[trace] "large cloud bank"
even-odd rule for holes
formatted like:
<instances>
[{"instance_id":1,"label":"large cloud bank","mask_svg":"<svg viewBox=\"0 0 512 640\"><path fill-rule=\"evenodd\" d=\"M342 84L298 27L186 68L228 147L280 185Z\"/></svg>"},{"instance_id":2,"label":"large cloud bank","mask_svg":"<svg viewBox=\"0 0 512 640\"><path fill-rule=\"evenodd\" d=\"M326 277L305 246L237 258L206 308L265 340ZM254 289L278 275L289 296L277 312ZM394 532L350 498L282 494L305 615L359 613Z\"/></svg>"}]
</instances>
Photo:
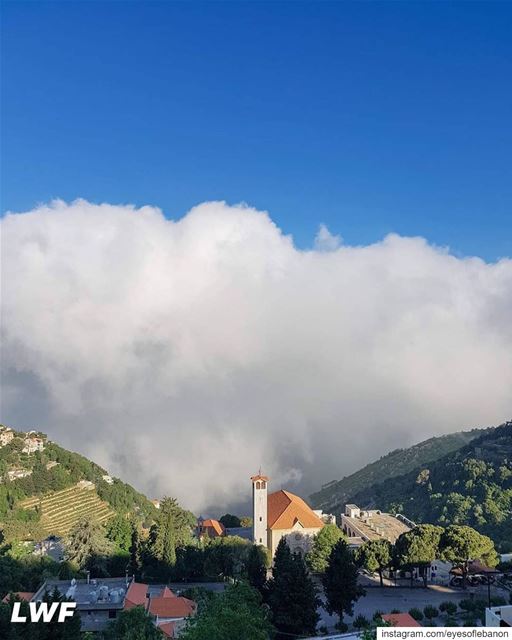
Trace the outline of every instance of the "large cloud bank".
<instances>
[{"instance_id":1,"label":"large cloud bank","mask_svg":"<svg viewBox=\"0 0 512 640\"><path fill-rule=\"evenodd\" d=\"M260 467L273 478L273 486L308 492L393 449L435 434L503 421L512 414L512 261L505 259L490 265L477 258L460 259L420 239L391 235L370 246L348 247L322 226L311 251L299 251L266 214L247 207L215 202L199 205L177 222L166 219L157 208L95 205L82 200L69 204L58 201L25 213L7 215L2 221L3 420L18 428L38 426L63 444L85 453L151 495L174 494L188 507L199 511L242 504L248 496L248 476Z\"/></svg>"}]
</instances>

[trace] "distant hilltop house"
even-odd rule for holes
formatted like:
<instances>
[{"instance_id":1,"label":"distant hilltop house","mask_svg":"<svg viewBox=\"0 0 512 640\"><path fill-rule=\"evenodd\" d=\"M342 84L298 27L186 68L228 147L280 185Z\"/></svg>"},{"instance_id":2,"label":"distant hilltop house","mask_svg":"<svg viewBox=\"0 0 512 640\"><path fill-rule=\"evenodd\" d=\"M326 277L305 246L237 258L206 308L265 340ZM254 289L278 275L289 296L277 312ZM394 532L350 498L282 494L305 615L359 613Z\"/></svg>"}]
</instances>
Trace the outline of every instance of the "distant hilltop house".
<instances>
[{"instance_id":1,"label":"distant hilltop house","mask_svg":"<svg viewBox=\"0 0 512 640\"><path fill-rule=\"evenodd\" d=\"M35 432L29 432L23 440L24 445L21 452L30 454L35 452L44 450L45 446L45 439L35 434Z\"/></svg>"},{"instance_id":2,"label":"distant hilltop house","mask_svg":"<svg viewBox=\"0 0 512 640\"><path fill-rule=\"evenodd\" d=\"M366 510L360 509L356 504L347 504L345 507L345 513L341 515L341 528L348 538L350 546L359 546L367 541L373 540L384 539L394 544L399 536L415 527L415 523L400 515L397 516L377 510Z\"/></svg>"},{"instance_id":3,"label":"distant hilltop house","mask_svg":"<svg viewBox=\"0 0 512 640\"><path fill-rule=\"evenodd\" d=\"M113 485L113 479L110 475L106 474L101 476L103 477L102 478L107 484L112 485Z\"/></svg>"},{"instance_id":4,"label":"distant hilltop house","mask_svg":"<svg viewBox=\"0 0 512 640\"><path fill-rule=\"evenodd\" d=\"M5 446L7 445L12 441L15 436L13 431L11 428L0 425L0 448Z\"/></svg>"},{"instance_id":5,"label":"distant hilltop house","mask_svg":"<svg viewBox=\"0 0 512 640\"><path fill-rule=\"evenodd\" d=\"M285 538L292 552L297 552L303 554L309 550L312 544L313 538L328 522L332 522L333 516L313 511L302 498L288 491L281 490L268 494L269 478L261 473L251 477L253 501L253 516L252 537L253 543L267 546L273 557L281 539Z\"/></svg>"},{"instance_id":6,"label":"distant hilltop house","mask_svg":"<svg viewBox=\"0 0 512 640\"><path fill-rule=\"evenodd\" d=\"M7 480L12 481L27 477L31 475L32 475L32 469L27 469L17 468L15 469L9 470L6 475L7 475Z\"/></svg>"},{"instance_id":7,"label":"distant hilltop house","mask_svg":"<svg viewBox=\"0 0 512 640\"><path fill-rule=\"evenodd\" d=\"M200 539L208 538L211 539L227 535L226 529L223 524L219 521L214 519L203 519L201 515L197 522L197 529L196 527L197 537Z\"/></svg>"},{"instance_id":8,"label":"distant hilltop house","mask_svg":"<svg viewBox=\"0 0 512 640\"><path fill-rule=\"evenodd\" d=\"M189 616L195 615L198 606L192 600L178 596L166 587L156 586L136 582L132 577L93 579L67 581L51 579L46 580L36 593L24 593L21 597L31 602L40 602L47 591L52 593L54 589L77 603L77 609L80 615L82 632L100 633L105 630L109 622L114 621L119 613L141 605L151 617L155 626L159 627L166 638L177 638L184 627Z\"/></svg>"}]
</instances>

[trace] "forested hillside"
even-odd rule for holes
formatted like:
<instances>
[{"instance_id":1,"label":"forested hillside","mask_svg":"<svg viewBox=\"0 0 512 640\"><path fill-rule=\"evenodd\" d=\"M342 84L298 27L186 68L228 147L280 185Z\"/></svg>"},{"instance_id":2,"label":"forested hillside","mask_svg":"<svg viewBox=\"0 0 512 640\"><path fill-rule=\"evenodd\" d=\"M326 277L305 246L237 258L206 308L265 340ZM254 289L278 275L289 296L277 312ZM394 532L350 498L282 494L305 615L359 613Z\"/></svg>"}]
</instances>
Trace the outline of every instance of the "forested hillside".
<instances>
[{"instance_id":1,"label":"forested hillside","mask_svg":"<svg viewBox=\"0 0 512 640\"><path fill-rule=\"evenodd\" d=\"M321 490L311 496L313 507L337 514L343 510L345 504L351 502L354 495L363 490L375 484L383 482L391 478L405 474L427 465L443 456L458 450L487 431L478 428L470 431L456 433L438 437L434 437L405 449L396 449L372 463L339 481L333 481L323 486Z\"/></svg>"},{"instance_id":2,"label":"forested hillside","mask_svg":"<svg viewBox=\"0 0 512 640\"><path fill-rule=\"evenodd\" d=\"M106 470L83 456L67 450L48 440L45 434L19 432L0 426L0 462L0 529L6 539L39 539L46 535L54 534L61 535L67 533L81 517L85 516L103 522L116 513L133 516L142 521L151 521L155 516L155 508L149 500L129 485L108 475Z\"/></svg>"},{"instance_id":3,"label":"forested hillside","mask_svg":"<svg viewBox=\"0 0 512 640\"><path fill-rule=\"evenodd\" d=\"M426 464L418 466L410 472L364 488L350 496L350 500L364 507L376 507L396 513L402 513L418 523L449 524L466 524L491 537L502 552L512 551L512 421L494 429L488 430L465 446Z\"/></svg>"}]
</instances>

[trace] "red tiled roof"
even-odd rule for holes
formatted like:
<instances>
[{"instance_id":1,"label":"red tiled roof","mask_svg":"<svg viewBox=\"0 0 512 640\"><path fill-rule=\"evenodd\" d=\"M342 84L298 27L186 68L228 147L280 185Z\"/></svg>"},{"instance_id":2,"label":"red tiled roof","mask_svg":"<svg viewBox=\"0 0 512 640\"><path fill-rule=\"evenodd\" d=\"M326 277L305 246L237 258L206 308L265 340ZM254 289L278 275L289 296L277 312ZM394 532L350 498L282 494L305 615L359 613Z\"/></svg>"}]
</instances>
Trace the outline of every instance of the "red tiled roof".
<instances>
[{"instance_id":1,"label":"red tiled roof","mask_svg":"<svg viewBox=\"0 0 512 640\"><path fill-rule=\"evenodd\" d=\"M146 596L148 589L148 585L143 583L138 583L133 581L130 585L126 594L124 606L124 610L130 609L136 606L146 605Z\"/></svg>"},{"instance_id":2,"label":"red tiled roof","mask_svg":"<svg viewBox=\"0 0 512 640\"><path fill-rule=\"evenodd\" d=\"M167 598L175 598L176 596L166 585L158 597Z\"/></svg>"},{"instance_id":3,"label":"red tiled roof","mask_svg":"<svg viewBox=\"0 0 512 640\"><path fill-rule=\"evenodd\" d=\"M13 592L13 595L17 596L20 599L29 602L35 594L32 592ZM10 600L10 595L12 594L7 594L2 600L3 603L8 603Z\"/></svg>"},{"instance_id":4,"label":"red tiled roof","mask_svg":"<svg viewBox=\"0 0 512 640\"><path fill-rule=\"evenodd\" d=\"M386 622L390 623L392 626L401 627L420 627L421 625L408 613L391 613L382 615L382 619Z\"/></svg>"},{"instance_id":5,"label":"red tiled roof","mask_svg":"<svg viewBox=\"0 0 512 640\"><path fill-rule=\"evenodd\" d=\"M305 528L322 528L325 524L301 498L287 491L281 490L269 495L267 504L268 514L268 527L271 529L291 529L298 522Z\"/></svg>"},{"instance_id":6,"label":"red tiled roof","mask_svg":"<svg viewBox=\"0 0 512 640\"><path fill-rule=\"evenodd\" d=\"M207 519L202 522L202 528L209 528L213 529L213 531L217 536L221 536L225 534L225 529L224 525L217 520L213 519Z\"/></svg>"},{"instance_id":7,"label":"red tiled roof","mask_svg":"<svg viewBox=\"0 0 512 640\"><path fill-rule=\"evenodd\" d=\"M149 600L149 612L154 615L163 618L182 618L192 615L195 611L196 607L196 603L193 601L183 597L156 597Z\"/></svg>"},{"instance_id":8,"label":"red tiled roof","mask_svg":"<svg viewBox=\"0 0 512 640\"><path fill-rule=\"evenodd\" d=\"M174 636L175 623L171 621L172 622L167 622L161 625L159 625L159 627L162 631L166 637L173 638Z\"/></svg>"}]
</instances>

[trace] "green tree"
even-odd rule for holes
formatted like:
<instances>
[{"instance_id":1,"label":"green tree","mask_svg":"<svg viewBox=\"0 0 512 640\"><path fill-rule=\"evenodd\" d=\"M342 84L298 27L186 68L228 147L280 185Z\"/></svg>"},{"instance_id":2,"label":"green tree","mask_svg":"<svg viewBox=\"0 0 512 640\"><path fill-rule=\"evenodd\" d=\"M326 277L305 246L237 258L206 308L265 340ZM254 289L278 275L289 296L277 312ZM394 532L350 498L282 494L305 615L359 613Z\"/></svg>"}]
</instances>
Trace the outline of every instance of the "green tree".
<instances>
[{"instance_id":1,"label":"green tree","mask_svg":"<svg viewBox=\"0 0 512 640\"><path fill-rule=\"evenodd\" d=\"M395 544L394 549L394 561L397 566L410 571L411 575L411 587L413 576L413 568L417 567L423 579L425 588L427 585L427 569L436 558L439 558L440 552L440 540L444 530L438 526L427 524L415 526L415 528L400 535Z\"/></svg>"},{"instance_id":2,"label":"green tree","mask_svg":"<svg viewBox=\"0 0 512 640\"><path fill-rule=\"evenodd\" d=\"M263 593L267 578L268 557L266 548L259 545L253 545L250 550L247 558L246 567L247 578L251 586L255 588L261 593Z\"/></svg>"},{"instance_id":3,"label":"green tree","mask_svg":"<svg viewBox=\"0 0 512 640\"><path fill-rule=\"evenodd\" d=\"M495 567L499 561L493 542L490 538L479 533L474 529L465 525L450 525L444 532L441 537L440 542L441 558L445 560L461 570L463 578L463 585L465 589L470 560L480 560L489 567Z\"/></svg>"},{"instance_id":4,"label":"green tree","mask_svg":"<svg viewBox=\"0 0 512 640\"><path fill-rule=\"evenodd\" d=\"M158 560L168 567L173 567L176 563L176 548L191 543L192 520L189 512L182 509L174 498L165 497L161 502L156 525L153 527L150 544L152 553Z\"/></svg>"},{"instance_id":5,"label":"green tree","mask_svg":"<svg viewBox=\"0 0 512 640\"><path fill-rule=\"evenodd\" d=\"M204 602L197 615L189 619L186 630L180 637L184 640L245 640L267 640L273 636L273 629L267 618L267 612L262 608L261 597L256 590L243 583L237 583L227 588L222 594L217 594L204 600Z\"/></svg>"},{"instance_id":6,"label":"green tree","mask_svg":"<svg viewBox=\"0 0 512 640\"><path fill-rule=\"evenodd\" d=\"M333 547L329 559L328 566L322 578L322 581L326 598L326 607L329 613L338 615L341 623L343 623L344 614L353 615L353 604L366 593L358 584L358 568L355 560L354 555L347 545L346 541L342 539Z\"/></svg>"},{"instance_id":7,"label":"green tree","mask_svg":"<svg viewBox=\"0 0 512 640\"><path fill-rule=\"evenodd\" d=\"M356 559L359 564L371 573L378 572L381 587L383 587L383 571L391 565L393 548L390 542L384 539L378 539L365 542L356 552Z\"/></svg>"},{"instance_id":8,"label":"green tree","mask_svg":"<svg viewBox=\"0 0 512 640\"><path fill-rule=\"evenodd\" d=\"M131 522L125 516L118 514L111 520L110 520L106 526L106 537L121 551L129 552L131 545L133 526Z\"/></svg>"},{"instance_id":9,"label":"green tree","mask_svg":"<svg viewBox=\"0 0 512 640\"><path fill-rule=\"evenodd\" d=\"M113 544L106 539L102 526L93 521L82 519L77 524L71 531L69 541L66 550L67 559L79 568L90 570L93 575L102 576L106 575L106 568L109 557L113 554L114 548Z\"/></svg>"},{"instance_id":10,"label":"green tree","mask_svg":"<svg viewBox=\"0 0 512 640\"><path fill-rule=\"evenodd\" d=\"M222 516L219 520L219 522L223 524L225 528L237 528L241 526L241 524L240 520L237 516L230 514L227 513Z\"/></svg>"},{"instance_id":11,"label":"green tree","mask_svg":"<svg viewBox=\"0 0 512 640\"><path fill-rule=\"evenodd\" d=\"M314 635L319 617L317 611L320 604L314 585L309 575L304 561L299 554L292 554L284 536L279 542L274 559L274 565L272 571L272 578L269 582L268 602L272 612L272 621L278 632L277 638L289 638L289 634L302 635Z\"/></svg>"},{"instance_id":12,"label":"green tree","mask_svg":"<svg viewBox=\"0 0 512 640\"><path fill-rule=\"evenodd\" d=\"M130 556L129 558L128 569L129 573L137 578L139 577L142 570L142 547L138 525L134 522L132 525L131 539L129 551Z\"/></svg>"},{"instance_id":13,"label":"green tree","mask_svg":"<svg viewBox=\"0 0 512 640\"><path fill-rule=\"evenodd\" d=\"M204 549L204 571L206 575L216 578L223 578L228 577L237 578L241 576L245 567L249 552L252 545L249 541L238 536L224 536L213 539Z\"/></svg>"},{"instance_id":14,"label":"green tree","mask_svg":"<svg viewBox=\"0 0 512 640\"><path fill-rule=\"evenodd\" d=\"M240 526L245 528L250 527L252 527L253 523L253 519L252 518L248 516L245 516L240 518Z\"/></svg>"},{"instance_id":15,"label":"green tree","mask_svg":"<svg viewBox=\"0 0 512 640\"><path fill-rule=\"evenodd\" d=\"M317 573L322 573L326 570L331 551L338 541L344 537L343 533L336 525L328 524L321 529L319 533L315 535L312 548L306 555L306 563L311 571Z\"/></svg>"},{"instance_id":16,"label":"green tree","mask_svg":"<svg viewBox=\"0 0 512 640\"><path fill-rule=\"evenodd\" d=\"M119 613L116 620L111 623L103 635L104 640L160 640L164 638L162 631L155 626L151 618L141 605L133 608Z\"/></svg>"}]
</instances>

